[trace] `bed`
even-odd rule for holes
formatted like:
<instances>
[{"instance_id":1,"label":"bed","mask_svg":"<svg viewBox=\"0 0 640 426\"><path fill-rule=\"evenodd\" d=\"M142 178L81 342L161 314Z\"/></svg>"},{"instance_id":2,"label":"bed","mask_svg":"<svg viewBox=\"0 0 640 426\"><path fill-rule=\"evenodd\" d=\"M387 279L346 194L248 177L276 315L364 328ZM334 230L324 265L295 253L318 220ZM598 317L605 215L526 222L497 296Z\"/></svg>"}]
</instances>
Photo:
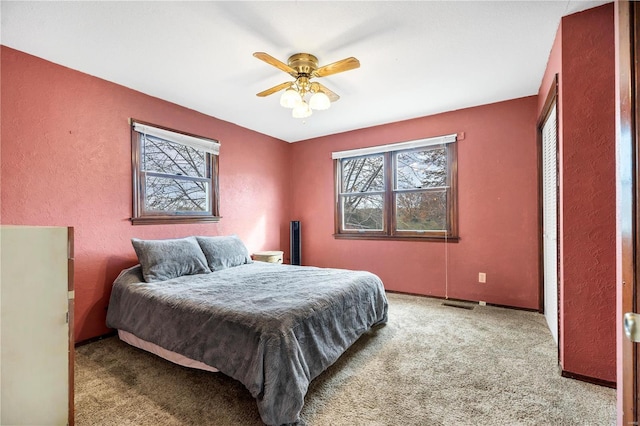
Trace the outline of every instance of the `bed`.
<instances>
[{"instance_id":1,"label":"bed","mask_svg":"<svg viewBox=\"0 0 640 426\"><path fill-rule=\"evenodd\" d=\"M269 425L297 423L309 383L338 359L341 354L369 329L386 322L388 306L382 281L370 272L252 262L244 245L237 236L220 237L191 237L173 240L132 240L141 264L123 271L114 282L107 315L107 326L134 338L192 361L217 370L242 382L255 399L263 422Z\"/></svg>"}]
</instances>

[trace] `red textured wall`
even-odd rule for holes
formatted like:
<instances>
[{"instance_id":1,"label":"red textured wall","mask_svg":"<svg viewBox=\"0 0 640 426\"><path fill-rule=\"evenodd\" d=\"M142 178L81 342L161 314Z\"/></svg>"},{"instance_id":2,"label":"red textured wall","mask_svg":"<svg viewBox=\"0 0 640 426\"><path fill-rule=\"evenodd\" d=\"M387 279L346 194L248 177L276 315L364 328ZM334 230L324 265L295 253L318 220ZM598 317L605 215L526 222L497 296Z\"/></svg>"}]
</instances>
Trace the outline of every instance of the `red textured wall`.
<instances>
[{"instance_id":1,"label":"red textured wall","mask_svg":"<svg viewBox=\"0 0 640 426\"><path fill-rule=\"evenodd\" d=\"M302 221L303 264L370 270L382 278L387 289L405 292L487 302L534 309L538 308L537 168L535 118L538 98L534 96L329 136L293 144L293 194L294 218ZM334 184L331 152L449 134L465 131L465 139L458 144L459 218L460 243L364 240L334 240ZM487 284L478 284L478 272L487 272Z\"/></svg>"},{"instance_id":2,"label":"red textured wall","mask_svg":"<svg viewBox=\"0 0 640 426\"><path fill-rule=\"evenodd\" d=\"M559 121L560 259L560 360L563 371L614 382L616 378L616 335L615 204L615 116L614 33L613 4L608 4L563 18L556 39L540 89L538 107L539 115L553 75L559 73Z\"/></svg>"},{"instance_id":3,"label":"red textured wall","mask_svg":"<svg viewBox=\"0 0 640 426\"><path fill-rule=\"evenodd\" d=\"M556 34L547 63L546 69L542 79L538 94L537 112L537 116L541 115L543 107L550 89L553 84L555 75L558 74L559 85L561 85L562 75L562 25L560 25L557 30ZM561 104L562 99L558 99L558 104ZM561 125L561 119L558 124Z\"/></svg>"},{"instance_id":4,"label":"red textured wall","mask_svg":"<svg viewBox=\"0 0 640 426\"><path fill-rule=\"evenodd\" d=\"M1 220L5 224L74 226L75 230L76 340L83 340L109 331L104 324L111 283L121 269L137 263L129 238L169 238L193 235L221 235L236 233L244 240L250 251L262 249L284 249L288 247L289 191L289 144L217 119L2 46L1 139ZM220 173L221 220L218 224L132 226L129 220L132 208L130 128L127 121L129 117L221 140Z\"/></svg>"},{"instance_id":5,"label":"red textured wall","mask_svg":"<svg viewBox=\"0 0 640 426\"><path fill-rule=\"evenodd\" d=\"M563 230L563 302L564 314L561 320L565 330L563 370L615 382L615 313L616 309L615 216L615 66L613 4L603 6L565 17L562 22L563 121L562 166Z\"/></svg>"}]
</instances>

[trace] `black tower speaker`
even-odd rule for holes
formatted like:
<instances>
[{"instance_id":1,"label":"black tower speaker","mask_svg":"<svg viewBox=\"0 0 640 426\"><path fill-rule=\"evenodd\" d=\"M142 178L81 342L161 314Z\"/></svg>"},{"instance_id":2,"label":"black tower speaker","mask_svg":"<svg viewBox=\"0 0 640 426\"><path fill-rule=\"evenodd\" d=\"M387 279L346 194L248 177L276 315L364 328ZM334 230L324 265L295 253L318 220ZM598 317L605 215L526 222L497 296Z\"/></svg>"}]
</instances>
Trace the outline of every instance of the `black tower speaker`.
<instances>
[{"instance_id":1,"label":"black tower speaker","mask_svg":"<svg viewBox=\"0 0 640 426\"><path fill-rule=\"evenodd\" d=\"M290 221L290 260L291 265L301 265L301 226L300 221Z\"/></svg>"}]
</instances>

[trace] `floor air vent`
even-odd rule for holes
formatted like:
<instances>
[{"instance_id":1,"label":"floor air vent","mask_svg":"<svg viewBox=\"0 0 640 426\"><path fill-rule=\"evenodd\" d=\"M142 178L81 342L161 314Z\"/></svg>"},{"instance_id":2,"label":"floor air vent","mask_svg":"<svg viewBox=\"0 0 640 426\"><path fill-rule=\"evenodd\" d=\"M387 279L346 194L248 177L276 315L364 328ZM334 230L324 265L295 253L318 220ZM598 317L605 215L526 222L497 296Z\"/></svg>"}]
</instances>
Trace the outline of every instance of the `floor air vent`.
<instances>
[{"instance_id":1,"label":"floor air vent","mask_svg":"<svg viewBox=\"0 0 640 426\"><path fill-rule=\"evenodd\" d=\"M474 310L474 306L472 305L462 303L458 302L448 301L447 302L443 302L442 305L452 307L470 310Z\"/></svg>"}]
</instances>

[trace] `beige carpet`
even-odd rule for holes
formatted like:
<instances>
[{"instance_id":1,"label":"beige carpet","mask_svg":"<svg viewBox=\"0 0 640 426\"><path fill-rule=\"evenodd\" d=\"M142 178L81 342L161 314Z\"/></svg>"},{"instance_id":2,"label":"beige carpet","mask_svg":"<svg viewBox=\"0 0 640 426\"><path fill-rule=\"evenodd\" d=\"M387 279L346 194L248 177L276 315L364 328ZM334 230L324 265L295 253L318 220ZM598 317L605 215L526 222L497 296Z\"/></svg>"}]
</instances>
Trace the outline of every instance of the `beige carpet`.
<instances>
[{"instance_id":1,"label":"beige carpet","mask_svg":"<svg viewBox=\"0 0 640 426\"><path fill-rule=\"evenodd\" d=\"M472 310L443 306L440 300L389 293L390 309L388 324L363 336L330 368L312 382L301 415L303 425L615 425L615 390L560 377L556 363L557 350L541 314L491 307L476 307ZM209 373L177 366L121 342L114 337L76 348L76 425L262 425L254 400L242 384L219 373Z\"/></svg>"}]
</instances>

